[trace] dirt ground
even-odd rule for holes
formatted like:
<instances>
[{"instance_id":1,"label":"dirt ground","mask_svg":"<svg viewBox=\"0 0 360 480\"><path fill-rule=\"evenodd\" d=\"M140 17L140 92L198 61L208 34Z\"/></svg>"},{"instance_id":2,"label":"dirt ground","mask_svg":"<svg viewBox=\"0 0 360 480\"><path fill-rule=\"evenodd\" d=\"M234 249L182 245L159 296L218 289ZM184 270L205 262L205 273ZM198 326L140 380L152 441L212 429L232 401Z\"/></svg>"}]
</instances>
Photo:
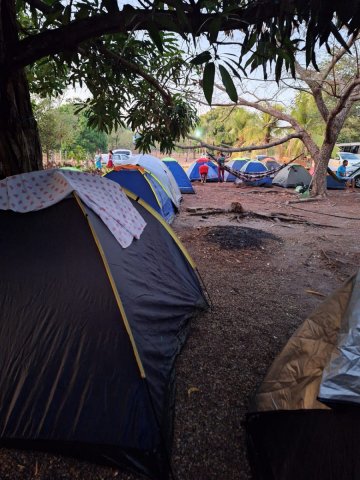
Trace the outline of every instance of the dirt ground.
<instances>
[{"instance_id":1,"label":"dirt ground","mask_svg":"<svg viewBox=\"0 0 360 480\"><path fill-rule=\"evenodd\" d=\"M288 204L297 197L292 190L251 188L237 188L232 184L202 184L196 183L196 195L185 195L180 213L174 223L174 228L194 258L206 288L212 308L193 322L189 339L177 362L177 392L175 430L172 463L174 478L178 480L248 480L252 479L247 460L243 421L257 387L274 359L294 331L317 305L349 276L356 272L360 265L359 237L360 217L360 194L333 190L325 201ZM88 463L37 452L25 452L3 449L0 453L0 480L13 479L107 479L135 480L140 477ZM213 213L213 209L230 209L233 202L240 203L247 216L238 213Z\"/></svg>"}]
</instances>

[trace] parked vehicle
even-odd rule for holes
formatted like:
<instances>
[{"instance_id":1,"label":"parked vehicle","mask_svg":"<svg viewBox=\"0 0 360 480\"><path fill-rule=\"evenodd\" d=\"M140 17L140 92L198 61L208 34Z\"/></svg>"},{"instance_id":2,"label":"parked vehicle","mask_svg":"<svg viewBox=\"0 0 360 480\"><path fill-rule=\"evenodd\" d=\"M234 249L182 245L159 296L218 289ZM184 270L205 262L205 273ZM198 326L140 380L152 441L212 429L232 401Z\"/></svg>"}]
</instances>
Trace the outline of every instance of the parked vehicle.
<instances>
[{"instance_id":1,"label":"parked vehicle","mask_svg":"<svg viewBox=\"0 0 360 480\"><path fill-rule=\"evenodd\" d=\"M358 166L351 174L349 175L355 179L355 186L358 188L360 188L360 162Z\"/></svg>"},{"instance_id":2,"label":"parked vehicle","mask_svg":"<svg viewBox=\"0 0 360 480\"><path fill-rule=\"evenodd\" d=\"M114 165L123 165L129 163L131 163L130 158L131 160L131 155L118 153L118 151L113 151L113 155L112 160ZM108 161L108 154L102 154L101 157L101 161L102 165L106 165Z\"/></svg>"},{"instance_id":3,"label":"parked vehicle","mask_svg":"<svg viewBox=\"0 0 360 480\"><path fill-rule=\"evenodd\" d=\"M114 149L113 152L114 155L117 154L130 156L132 155L132 151L128 149Z\"/></svg>"},{"instance_id":4,"label":"parked vehicle","mask_svg":"<svg viewBox=\"0 0 360 480\"><path fill-rule=\"evenodd\" d=\"M360 155L349 152L340 152L336 155L335 159L330 159L329 164L329 168L334 171L336 171L339 166L341 165L344 160L348 161L347 171L347 175L349 176L357 170L360 166Z\"/></svg>"}]
</instances>

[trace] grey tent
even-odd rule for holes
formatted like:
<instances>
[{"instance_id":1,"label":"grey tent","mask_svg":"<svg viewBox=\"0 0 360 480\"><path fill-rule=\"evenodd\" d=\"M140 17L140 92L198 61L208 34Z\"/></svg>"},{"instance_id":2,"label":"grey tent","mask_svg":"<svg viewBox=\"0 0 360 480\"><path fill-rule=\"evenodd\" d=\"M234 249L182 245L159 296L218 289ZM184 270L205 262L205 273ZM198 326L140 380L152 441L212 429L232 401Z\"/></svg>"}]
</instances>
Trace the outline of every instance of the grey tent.
<instances>
[{"instance_id":1,"label":"grey tent","mask_svg":"<svg viewBox=\"0 0 360 480\"><path fill-rule=\"evenodd\" d=\"M359 341L360 311L360 272L328 298L305 321L293 335L272 365L259 389L247 418L247 428L249 455L255 479L268 480L306 480L310 479L325 480L332 479L351 480L360 478L360 354Z\"/></svg>"},{"instance_id":2,"label":"grey tent","mask_svg":"<svg viewBox=\"0 0 360 480\"><path fill-rule=\"evenodd\" d=\"M55 450L133 469L156 480L168 478L174 408L174 388L175 360L186 339L191 317L206 304L193 262L175 234L158 213L135 195L127 199L117 184L104 178L78 172L53 172L45 171L20 175L0 181L0 242L1 250L0 289L0 445ZM104 201L110 197L117 212L119 207L127 232L132 227L127 219L141 217L146 223L141 236L122 249L114 234L119 231L120 223L112 232L94 210L96 198L101 200L103 194ZM37 210L19 213L19 192L31 205L54 193L60 198L56 203ZM84 201L64 185L70 177L87 192ZM110 210L100 207L105 221L109 218ZM117 191L124 197L121 204L115 204ZM9 202L6 192L14 192ZM88 205L91 194L94 200Z\"/></svg>"},{"instance_id":3,"label":"grey tent","mask_svg":"<svg viewBox=\"0 0 360 480\"><path fill-rule=\"evenodd\" d=\"M279 186L286 188L297 187L295 186L301 185L308 186L310 183L312 177L304 167L300 165L295 164L295 165L292 164L285 167L278 172L275 176L272 183Z\"/></svg>"}]
</instances>

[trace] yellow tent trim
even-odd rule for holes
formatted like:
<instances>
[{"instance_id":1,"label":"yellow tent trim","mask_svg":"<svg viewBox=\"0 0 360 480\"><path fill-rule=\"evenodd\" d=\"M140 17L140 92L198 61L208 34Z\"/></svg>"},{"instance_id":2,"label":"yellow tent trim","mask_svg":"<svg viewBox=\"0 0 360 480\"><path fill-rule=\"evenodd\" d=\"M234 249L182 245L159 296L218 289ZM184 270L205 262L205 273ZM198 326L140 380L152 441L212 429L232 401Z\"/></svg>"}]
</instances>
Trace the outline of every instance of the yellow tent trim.
<instances>
[{"instance_id":1,"label":"yellow tent trim","mask_svg":"<svg viewBox=\"0 0 360 480\"><path fill-rule=\"evenodd\" d=\"M145 170L145 171L153 177L158 182L170 199L172 199L172 197L169 191L168 190L162 183L155 174L154 175L151 171Z\"/></svg>"},{"instance_id":2,"label":"yellow tent trim","mask_svg":"<svg viewBox=\"0 0 360 480\"><path fill-rule=\"evenodd\" d=\"M113 277L103 249L94 229L90 221L83 205L77 194L74 192L73 194L76 200L88 223L94 239L104 264L106 272L108 276L116 301L119 308L124 325L130 340L136 361L142 378L146 378L145 372L131 329L119 294Z\"/></svg>"},{"instance_id":3,"label":"yellow tent trim","mask_svg":"<svg viewBox=\"0 0 360 480\"><path fill-rule=\"evenodd\" d=\"M183 244L177 236L175 232L159 213L155 210L143 200L132 192L128 190L123 187L121 187L128 197L136 201L141 205L158 220L167 231L176 243L182 252L193 269L196 269L196 265L192 258Z\"/></svg>"}]
</instances>

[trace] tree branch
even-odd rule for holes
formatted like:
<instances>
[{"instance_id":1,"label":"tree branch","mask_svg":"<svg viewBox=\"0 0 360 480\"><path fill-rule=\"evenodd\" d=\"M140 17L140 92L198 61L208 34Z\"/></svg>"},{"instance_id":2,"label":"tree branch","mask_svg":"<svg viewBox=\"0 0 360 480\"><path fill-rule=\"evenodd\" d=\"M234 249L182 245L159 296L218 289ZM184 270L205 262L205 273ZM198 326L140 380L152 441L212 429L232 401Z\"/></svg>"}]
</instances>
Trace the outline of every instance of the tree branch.
<instances>
[{"instance_id":1,"label":"tree branch","mask_svg":"<svg viewBox=\"0 0 360 480\"><path fill-rule=\"evenodd\" d=\"M297 138L301 138L301 134L295 133L294 134L290 134L280 139L276 140L267 144L259 145L251 145L244 147L229 147L217 146L211 145L201 140L196 137L189 135L186 137L197 142L201 145L194 146L176 145L178 148L185 149L195 149L200 147L204 147L214 151L217 150L222 151L227 153L242 152L256 150L262 150L276 146L284 143L292 139Z\"/></svg>"},{"instance_id":2,"label":"tree branch","mask_svg":"<svg viewBox=\"0 0 360 480\"><path fill-rule=\"evenodd\" d=\"M36 9L40 11L45 14L50 14L62 9L62 5L59 3L55 3L55 4L51 6L45 3L41 0L26 0L26 2L31 8Z\"/></svg>"},{"instance_id":3,"label":"tree branch","mask_svg":"<svg viewBox=\"0 0 360 480\"><path fill-rule=\"evenodd\" d=\"M346 113L350 110L353 102L351 100L351 95L356 87L360 86L360 79L356 77L356 79L352 81L342 93L341 97L334 109L330 112L327 123L325 133L325 142L332 142L331 138L341 128L346 117ZM336 124L336 128L334 132L334 124Z\"/></svg>"},{"instance_id":4,"label":"tree branch","mask_svg":"<svg viewBox=\"0 0 360 480\"><path fill-rule=\"evenodd\" d=\"M134 63L127 60L120 55L113 52L109 50L102 45L97 45L98 51L107 58L115 62L116 64L124 66L127 69L143 78L148 83L154 87L161 95L163 99L167 105L172 105L172 98L170 93L164 89L162 85L152 76L146 72L138 65Z\"/></svg>"},{"instance_id":5,"label":"tree branch","mask_svg":"<svg viewBox=\"0 0 360 480\"><path fill-rule=\"evenodd\" d=\"M325 80L328 76L339 60L349 51L344 48L341 48L337 54L333 56L331 61L329 64L320 76L321 78L321 82L325 81ZM357 35L351 35L351 36L347 42L348 49L350 49L358 38Z\"/></svg>"},{"instance_id":6,"label":"tree branch","mask_svg":"<svg viewBox=\"0 0 360 480\"><path fill-rule=\"evenodd\" d=\"M53 55L68 50L73 50L82 42L100 37L105 34L116 33L125 33L133 31L154 29L170 31L181 34L188 33L197 36L207 31L209 23L218 17L222 22L219 28L220 31L233 29L246 28L249 24L246 19L251 9L244 10L239 8L234 11L232 16L224 19L220 14L215 14L200 13L196 15L186 14L187 21L181 24L175 10L154 10L135 8L126 4L122 11L109 13L94 14L90 17L73 20L68 24L57 28L49 29L36 35L30 36L20 41L11 49L11 53L6 60L6 67L10 70L28 65L48 55ZM32 2L39 2L42 0L28 0Z\"/></svg>"},{"instance_id":7,"label":"tree branch","mask_svg":"<svg viewBox=\"0 0 360 480\"><path fill-rule=\"evenodd\" d=\"M255 109L268 114L280 120L286 121L293 127L296 132L301 133L304 131L304 128L291 116L269 105L266 106L260 103L249 101L242 98L238 97L236 105L245 106ZM220 85L215 84L218 89L225 92L225 88Z\"/></svg>"},{"instance_id":8,"label":"tree branch","mask_svg":"<svg viewBox=\"0 0 360 480\"><path fill-rule=\"evenodd\" d=\"M319 74L316 72L308 70L304 68L297 62L295 62L295 67L296 71L299 76L309 87L313 95L315 102L322 117L325 122L327 122L329 112L322 95L322 86L324 81L326 77L323 79L319 78Z\"/></svg>"}]
</instances>

